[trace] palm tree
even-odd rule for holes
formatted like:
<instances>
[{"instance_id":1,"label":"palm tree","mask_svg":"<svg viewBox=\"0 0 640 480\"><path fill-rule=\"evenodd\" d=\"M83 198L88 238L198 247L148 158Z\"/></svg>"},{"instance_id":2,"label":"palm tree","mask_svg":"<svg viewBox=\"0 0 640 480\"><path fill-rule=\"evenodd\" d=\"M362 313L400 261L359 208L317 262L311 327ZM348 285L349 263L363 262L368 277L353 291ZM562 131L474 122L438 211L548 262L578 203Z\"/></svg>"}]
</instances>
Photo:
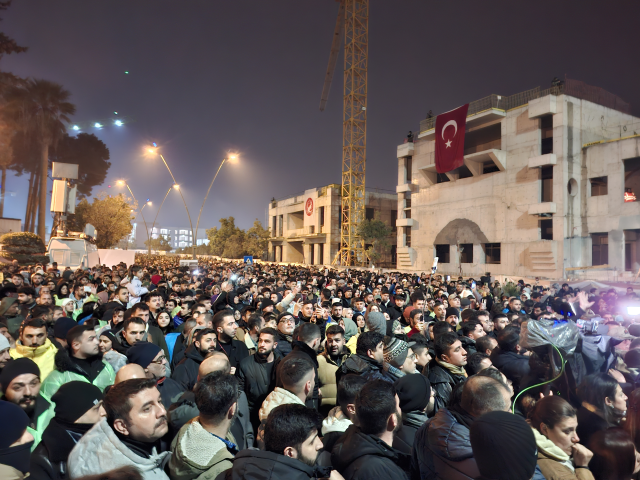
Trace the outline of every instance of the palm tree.
<instances>
[{"instance_id":1,"label":"palm tree","mask_svg":"<svg viewBox=\"0 0 640 480\"><path fill-rule=\"evenodd\" d=\"M65 132L64 122L70 122L69 116L74 114L76 109L74 105L68 101L70 93L57 83L45 80L28 79L24 85L16 88L10 93L12 108L18 115L24 131L36 141L40 148L39 190L36 185L33 191L38 191L38 234L45 242L45 231L48 161L50 147L54 146Z\"/></svg>"}]
</instances>

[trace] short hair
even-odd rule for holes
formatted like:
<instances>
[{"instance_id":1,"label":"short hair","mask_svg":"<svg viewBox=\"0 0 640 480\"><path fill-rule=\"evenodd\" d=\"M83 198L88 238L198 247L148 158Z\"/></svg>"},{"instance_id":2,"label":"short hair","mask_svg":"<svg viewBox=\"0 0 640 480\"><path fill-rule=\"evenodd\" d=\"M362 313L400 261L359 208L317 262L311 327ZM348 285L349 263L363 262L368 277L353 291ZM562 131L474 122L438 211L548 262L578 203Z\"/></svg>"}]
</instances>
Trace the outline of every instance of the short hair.
<instances>
[{"instance_id":1,"label":"short hair","mask_svg":"<svg viewBox=\"0 0 640 480\"><path fill-rule=\"evenodd\" d=\"M476 376L481 377L487 377L492 378L497 381L503 386L508 389L510 388L506 382L505 384L505 377L503 373L494 366L486 368L477 373Z\"/></svg>"},{"instance_id":2,"label":"short hair","mask_svg":"<svg viewBox=\"0 0 640 480\"><path fill-rule=\"evenodd\" d=\"M342 377L339 382L337 388L337 403L345 416L347 415L347 405L354 404L357 396L367 381L363 376L352 374L347 374Z\"/></svg>"},{"instance_id":3,"label":"short hair","mask_svg":"<svg viewBox=\"0 0 640 480\"><path fill-rule=\"evenodd\" d=\"M461 328L463 336L467 337L469 333L473 333L476 329L478 325L482 325L482 323L478 320L472 320L474 319L463 322Z\"/></svg>"},{"instance_id":4,"label":"short hair","mask_svg":"<svg viewBox=\"0 0 640 480\"><path fill-rule=\"evenodd\" d=\"M30 296L35 296L36 292L34 288L30 286L26 285L23 286L18 288L17 291L18 294L24 294Z\"/></svg>"},{"instance_id":5,"label":"short hair","mask_svg":"<svg viewBox=\"0 0 640 480\"><path fill-rule=\"evenodd\" d=\"M24 321L22 325L22 331L29 327L32 328L46 328L46 323L43 319L39 318L32 318Z\"/></svg>"},{"instance_id":6,"label":"short hair","mask_svg":"<svg viewBox=\"0 0 640 480\"><path fill-rule=\"evenodd\" d=\"M44 315L48 314L52 312L52 307L47 305L36 305L30 310L30 314L31 318L38 318Z\"/></svg>"},{"instance_id":7,"label":"short hair","mask_svg":"<svg viewBox=\"0 0 640 480\"><path fill-rule=\"evenodd\" d=\"M425 300L425 298L424 294L420 291L416 291L410 295L410 299L411 303L415 303L417 301L421 300Z\"/></svg>"},{"instance_id":8,"label":"short hair","mask_svg":"<svg viewBox=\"0 0 640 480\"><path fill-rule=\"evenodd\" d=\"M344 329L338 325L333 324L328 327L325 332L327 336L330 335L335 335L339 334L343 336L344 338L345 333Z\"/></svg>"},{"instance_id":9,"label":"short hair","mask_svg":"<svg viewBox=\"0 0 640 480\"><path fill-rule=\"evenodd\" d=\"M434 346L436 357L440 358L444 354L448 354L451 347L455 342L460 340L457 334L453 333L446 333L435 339L435 344Z\"/></svg>"},{"instance_id":10,"label":"short hair","mask_svg":"<svg viewBox=\"0 0 640 480\"><path fill-rule=\"evenodd\" d=\"M146 325L145 321L139 317L131 316L123 322L123 325L122 330L126 332L127 329L129 325L134 324L142 325Z\"/></svg>"},{"instance_id":11,"label":"short hair","mask_svg":"<svg viewBox=\"0 0 640 480\"><path fill-rule=\"evenodd\" d=\"M229 316L234 317L234 314L232 310L228 309L224 309L216 313L213 317L213 327L217 332L217 328L222 326L223 322L224 324L224 319Z\"/></svg>"},{"instance_id":12,"label":"short hair","mask_svg":"<svg viewBox=\"0 0 640 480\"><path fill-rule=\"evenodd\" d=\"M453 327L448 323L444 321L438 321L434 323L433 330L434 339L436 339L444 334L448 333L453 332Z\"/></svg>"},{"instance_id":13,"label":"short hair","mask_svg":"<svg viewBox=\"0 0 640 480\"><path fill-rule=\"evenodd\" d=\"M278 337L278 333L280 333L275 329L271 327L266 327L262 329L261 329L259 333L259 336L263 334L267 334L272 336L274 339L275 341Z\"/></svg>"},{"instance_id":14,"label":"short hair","mask_svg":"<svg viewBox=\"0 0 640 480\"><path fill-rule=\"evenodd\" d=\"M110 387L103 400L103 406L105 410L108 424L112 427L116 419L122 419L127 425L130 419L129 415L132 409L131 398L142 391L156 387L156 379L140 378L127 380Z\"/></svg>"},{"instance_id":15,"label":"short hair","mask_svg":"<svg viewBox=\"0 0 640 480\"><path fill-rule=\"evenodd\" d=\"M262 316L258 315L252 315L248 320L247 324L250 330L256 329L260 329L261 326L264 319Z\"/></svg>"},{"instance_id":16,"label":"short hair","mask_svg":"<svg viewBox=\"0 0 640 480\"><path fill-rule=\"evenodd\" d=\"M462 391L461 406L466 412L476 417L492 411L506 411L509 406L506 402L503 393L506 389L503 383L487 376L476 376L471 377L466 381Z\"/></svg>"},{"instance_id":17,"label":"short hair","mask_svg":"<svg viewBox=\"0 0 640 480\"><path fill-rule=\"evenodd\" d=\"M264 430L264 436L265 450L276 454L283 455L286 448L291 447L300 452L302 443L312 434L321 430L321 417L314 409L298 404L285 404L276 407L269 414L267 418Z\"/></svg>"},{"instance_id":18,"label":"short hair","mask_svg":"<svg viewBox=\"0 0 640 480\"><path fill-rule=\"evenodd\" d=\"M316 339L321 338L321 332L320 328L317 324L305 322L301 324L297 330L297 340L307 344L311 342Z\"/></svg>"},{"instance_id":19,"label":"short hair","mask_svg":"<svg viewBox=\"0 0 640 480\"><path fill-rule=\"evenodd\" d=\"M126 286L122 286L122 285L116 290L116 294L119 294L121 290L126 290L128 293L128 288Z\"/></svg>"},{"instance_id":20,"label":"short hair","mask_svg":"<svg viewBox=\"0 0 640 480\"><path fill-rule=\"evenodd\" d=\"M86 324L81 325L77 325L73 327L67 332L66 339L68 345L70 350L72 351L72 343L79 340L85 332L90 331L95 331L92 327Z\"/></svg>"},{"instance_id":21,"label":"short hair","mask_svg":"<svg viewBox=\"0 0 640 480\"><path fill-rule=\"evenodd\" d=\"M239 387L236 377L225 372L213 372L208 374L195 385L194 392L196 405L201 416L214 422L218 422L222 421L233 404L237 402L239 395Z\"/></svg>"},{"instance_id":22,"label":"short hair","mask_svg":"<svg viewBox=\"0 0 640 480\"><path fill-rule=\"evenodd\" d=\"M476 374L482 370L481 363L485 360L490 358L485 352L478 351L468 356L467 363L466 367L470 375Z\"/></svg>"},{"instance_id":23,"label":"short hair","mask_svg":"<svg viewBox=\"0 0 640 480\"><path fill-rule=\"evenodd\" d=\"M216 331L210 328L204 328L197 331L195 337L194 336L194 341L196 341L200 342L203 336L210 334L216 335Z\"/></svg>"},{"instance_id":24,"label":"short hair","mask_svg":"<svg viewBox=\"0 0 640 480\"><path fill-rule=\"evenodd\" d=\"M368 382L364 385L357 396L355 405L357 417L360 423L360 429L364 434L375 435L379 435L386 430L387 422L390 415L397 413L396 392L394 385L385 380L377 379Z\"/></svg>"},{"instance_id":25,"label":"short hair","mask_svg":"<svg viewBox=\"0 0 640 480\"><path fill-rule=\"evenodd\" d=\"M311 371L314 371L314 366L310 361L303 358L289 357L285 357L284 359L278 367L278 373L280 374L280 378L285 388L290 387L297 387Z\"/></svg>"},{"instance_id":26,"label":"short hair","mask_svg":"<svg viewBox=\"0 0 640 480\"><path fill-rule=\"evenodd\" d=\"M492 351L492 339L495 340L494 338L488 335L486 335L481 337L476 340L476 350L479 352L486 353L486 350L491 349Z\"/></svg>"},{"instance_id":27,"label":"short hair","mask_svg":"<svg viewBox=\"0 0 640 480\"><path fill-rule=\"evenodd\" d=\"M479 311L475 311L473 316L470 318L477 320L479 320L479 317L485 316L490 317L490 313L488 311L482 310L477 310Z\"/></svg>"},{"instance_id":28,"label":"short hair","mask_svg":"<svg viewBox=\"0 0 640 480\"><path fill-rule=\"evenodd\" d=\"M519 331L515 328L505 327L498 335L497 341L499 346L502 351L507 352L515 352L518 344L520 335L519 336Z\"/></svg>"},{"instance_id":29,"label":"short hair","mask_svg":"<svg viewBox=\"0 0 640 480\"><path fill-rule=\"evenodd\" d=\"M384 335L378 332L372 331L368 331L360 334L357 339L356 353L363 356L367 356L367 352L371 350L375 351L377 347L384 339Z\"/></svg>"},{"instance_id":30,"label":"short hair","mask_svg":"<svg viewBox=\"0 0 640 480\"><path fill-rule=\"evenodd\" d=\"M150 309L148 305L145 303L139 302L134 305L131 308L132 313L137 311L139 310L146 311L150 311Z\"/></svg>"}]
</instances>

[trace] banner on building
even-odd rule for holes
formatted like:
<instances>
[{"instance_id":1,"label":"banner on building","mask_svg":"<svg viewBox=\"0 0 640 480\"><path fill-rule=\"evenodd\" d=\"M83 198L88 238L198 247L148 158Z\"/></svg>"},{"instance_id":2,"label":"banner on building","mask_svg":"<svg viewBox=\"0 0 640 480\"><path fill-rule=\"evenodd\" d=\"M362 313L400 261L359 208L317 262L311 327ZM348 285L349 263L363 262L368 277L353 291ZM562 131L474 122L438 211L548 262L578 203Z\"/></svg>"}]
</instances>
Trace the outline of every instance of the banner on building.
<instances>
[{"instance_id":1,"label":"banner on building","mask_svg":"<svg viewBox=\"0 0 640 480\"><path fill-rule=\"evenodd\" d=\"M465 104L457 109L438 115L436 119L435 134L435 159L436 169L438 173L445 173L460 167L464 164L464 143L466 123L466 119L469 105Z\"/></svg>"}]
</instances>

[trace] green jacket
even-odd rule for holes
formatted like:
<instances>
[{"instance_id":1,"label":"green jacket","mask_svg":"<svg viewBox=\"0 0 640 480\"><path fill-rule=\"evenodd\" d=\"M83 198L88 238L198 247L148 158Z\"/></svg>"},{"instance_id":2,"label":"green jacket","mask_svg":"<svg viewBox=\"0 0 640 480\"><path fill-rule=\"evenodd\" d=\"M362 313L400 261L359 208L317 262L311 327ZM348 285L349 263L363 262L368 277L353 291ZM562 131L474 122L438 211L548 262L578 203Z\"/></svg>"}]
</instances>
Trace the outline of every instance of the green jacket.
<instances>
[{"instance_id":1,"label":"green jacket","mask_svg":"<svg viewBox=\"0 0 640 480\"><path fill-rule=\"evenodd\" d=\"M103 392L107 386L114 384L115 379L115 372L110 364L104 360L100 360L102 364L102 369L92 382L90 382L87 373L70 357L67 349L60 349L55 356L55 369L44 381L41 386L40 392L46 399L51 400L52 396L56 393L60 386L71 381L83 381L95 385Z\"/></svg>"},{"instance_id":2,"label":"green jacket","mask_svg":"<svg viewBox=\"0 0 640 480\"><path fill-rule=\"evenodd\" d=\"M26 429L34 436L34 442L31 451L33 452L41 440L44 431L55 414L54 410L55 405L42 395L39 395L36 399L36 403L32 420Z\"/></svg>"}]
</instances>

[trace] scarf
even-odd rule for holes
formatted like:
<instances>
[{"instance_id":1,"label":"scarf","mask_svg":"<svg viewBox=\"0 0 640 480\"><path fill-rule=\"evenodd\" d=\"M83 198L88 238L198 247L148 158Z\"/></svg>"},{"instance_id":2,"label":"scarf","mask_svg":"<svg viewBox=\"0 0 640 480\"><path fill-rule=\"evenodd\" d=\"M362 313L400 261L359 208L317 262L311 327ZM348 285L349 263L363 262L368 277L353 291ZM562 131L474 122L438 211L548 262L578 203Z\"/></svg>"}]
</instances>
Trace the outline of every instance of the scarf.
<instances>
[{"instance_id":1,"label":"scarf","mask_svg":"<svg viewBox=\"0 0 640 480\"><path fill-rule=\"evenodd\" d=\"M537 429L532 427L539 453L552 460L556 461L570 469L574 473L575 469L570 457L549 439L538 431Z\"/></svg>"},{"instance_id":2,"label":"scarf","mask_svg":"<svg viewBox=\"0 0 640 480\"><path fill-rule=\"evenodd\" d=\"M23 444L7 448L0 451L0 464L7 465L16 469L24 474L28 474L30 467L31 447L35 441L33 441Z\"/></svg>"},{"instance_id":3,"label":"scarf","mask_svg":"<svg viewBox=\"0 0 640 480\"><path fill-rule=\"evenodd\" d=\"M460 366L456 366L452 364L443 361L437 358L436 359L436 363L454 375L463 376L466 378L468 376L464 368Z\"/></svg>"}]
</instances>

